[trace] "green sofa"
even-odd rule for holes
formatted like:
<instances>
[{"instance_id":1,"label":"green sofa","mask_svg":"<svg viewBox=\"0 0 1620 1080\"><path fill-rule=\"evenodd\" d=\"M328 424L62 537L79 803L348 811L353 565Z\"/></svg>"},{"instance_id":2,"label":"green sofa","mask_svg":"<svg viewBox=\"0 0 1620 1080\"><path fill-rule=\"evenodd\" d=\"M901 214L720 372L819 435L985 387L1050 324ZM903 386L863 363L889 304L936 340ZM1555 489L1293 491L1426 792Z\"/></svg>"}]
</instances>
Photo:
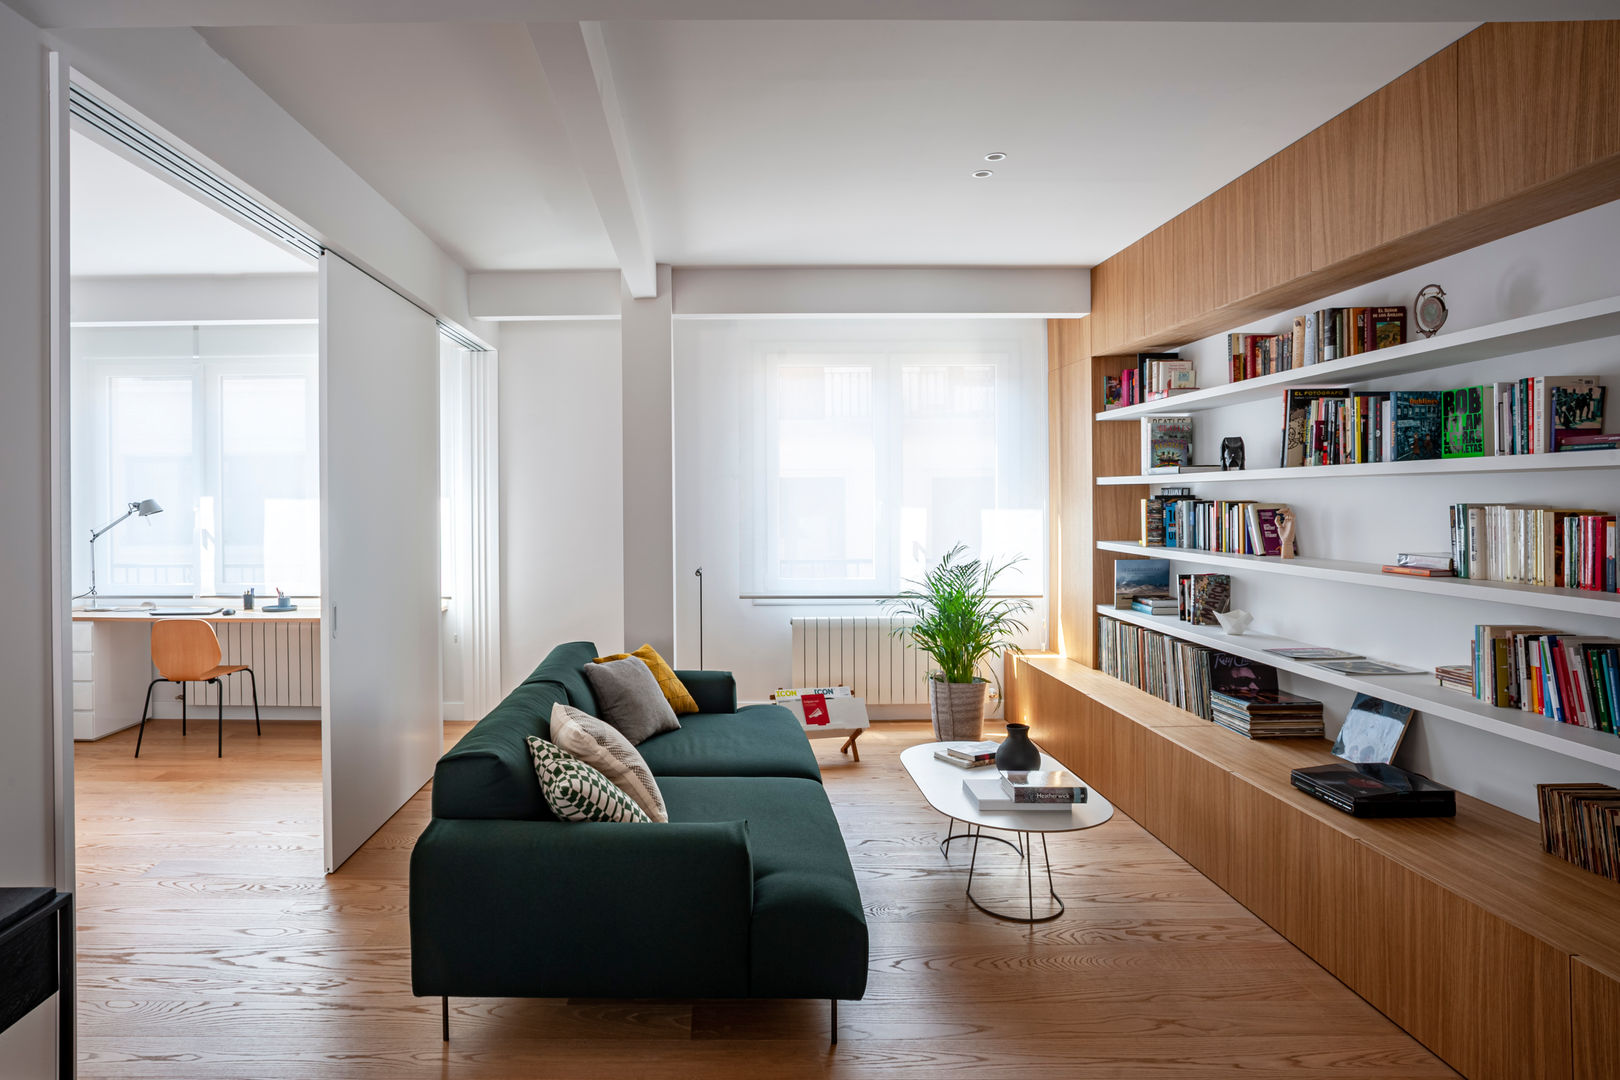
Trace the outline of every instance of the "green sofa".
<instances>
[{"instance_id":1,"label":"green sofa","mask_svg":"<svg viewBox=\"0 0 1620 1080\"><path fill-rule=\"evenodd\" d=\"M729 672L679 671L701 712L681 716L681 730L657 735L637 747L658 779L669 813L669 824L564 823L555 818L542 797L526 744L528 735L548 736L552 705L563 701L594 715L597 707L582 668L600 653L591 642L573 642L554 649L536 670L439 760L434 776L431 821L414 848L409 878L413 992L442 998L448 1040L448 997L739 998L825 998L832 1002L836 1042L836 1001L864 996L869 942L858 886L810 744L793 714L775 705L737 706L734 680Z\"/></svg>"}]
</instances>

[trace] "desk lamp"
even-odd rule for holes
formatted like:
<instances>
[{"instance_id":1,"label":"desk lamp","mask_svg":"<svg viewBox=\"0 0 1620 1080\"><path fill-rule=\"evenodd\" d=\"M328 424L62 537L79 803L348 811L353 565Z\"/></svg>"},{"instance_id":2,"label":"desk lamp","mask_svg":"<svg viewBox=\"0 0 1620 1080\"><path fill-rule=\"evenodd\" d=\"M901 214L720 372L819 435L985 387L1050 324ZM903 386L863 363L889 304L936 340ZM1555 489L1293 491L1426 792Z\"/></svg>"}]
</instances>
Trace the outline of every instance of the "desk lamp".
<instances>
[{"instance_id":1,"label":"desk lamp","mask_svg":"<svg viewBox=\"0 0 1620 1080\"><path fill-rule=\"evenodd\" d=\"M125 513L99 529L93 529L90 536L91 554L91 586L85 597L93 602L98 595L95 580L95 563L94 544L97 539L134 514L144 518L162 512L162 508L154 499L144 499L139 501L131 501Z\"/></svg>"}]
</instances>

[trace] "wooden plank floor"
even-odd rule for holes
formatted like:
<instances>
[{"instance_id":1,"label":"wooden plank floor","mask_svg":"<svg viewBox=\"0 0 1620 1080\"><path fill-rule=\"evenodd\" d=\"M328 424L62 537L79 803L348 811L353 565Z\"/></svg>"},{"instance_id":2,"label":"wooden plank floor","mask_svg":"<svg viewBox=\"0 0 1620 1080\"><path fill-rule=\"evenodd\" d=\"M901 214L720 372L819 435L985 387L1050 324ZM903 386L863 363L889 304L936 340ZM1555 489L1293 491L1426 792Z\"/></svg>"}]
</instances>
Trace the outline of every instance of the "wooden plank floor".
<instances>
[{"instance_id":1,"label":"wooden plank floor","mask_svg":"<svg viewBox=\"0 0 1620 1080\"><path fill-rule=\"evenodd\" d=\"M828 1049L825 1002L669 1002L453 1000L451 1045L440 1043L438 1001L410 995L406 870L411 847L430 814L427 791L418 794L334 876L322 874L319 732L315 724L269 723L261 740L239 722L227 728L225 759L216 759L207 723L183 742L173 722L159 722L134 761L132 732L76 747L80 958L80 1076L130 1078L345 1078L680 1077L1089 1078L1322 1077L1415 1080L1455 1074L1122 814L1103 827L1053 840L1052 856L1067 915L1035 929L999 922L974 911L963 897L966 849L944 863L936 846L944 828L899 768L899 749L928 739L926 724L881 725L862 739L863 764L847 763L831 740L814 743L857 870L871 928L871 975L866 1000L841 1006L842 1043ZM983 848L981 858L1010 894L1023 886L1016 855ZM536 929L566 928L537 911Z\"/></svg>"}]
</instances>

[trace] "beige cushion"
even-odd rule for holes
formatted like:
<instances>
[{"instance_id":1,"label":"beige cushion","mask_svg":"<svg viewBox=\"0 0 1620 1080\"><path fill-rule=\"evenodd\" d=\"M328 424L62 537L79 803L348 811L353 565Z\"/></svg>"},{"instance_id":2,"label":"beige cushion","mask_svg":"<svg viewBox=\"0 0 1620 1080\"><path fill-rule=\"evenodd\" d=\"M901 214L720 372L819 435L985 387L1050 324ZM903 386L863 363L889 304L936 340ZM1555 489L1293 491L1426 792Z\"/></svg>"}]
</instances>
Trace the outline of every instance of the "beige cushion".
<instances>
[{"instance_id":1,"label":"beige cushion","mask_svg":"<svg viewBox=\"0 0 1620 1080\"><path fill-rule=\"evenodd\" d=\"M551 742L601 772L623 791L655 822L668 822L668 813L654 777L641 755L622 733L607 723L559 701L554 704L550 720Z\"/></svg>"}]
</instances>

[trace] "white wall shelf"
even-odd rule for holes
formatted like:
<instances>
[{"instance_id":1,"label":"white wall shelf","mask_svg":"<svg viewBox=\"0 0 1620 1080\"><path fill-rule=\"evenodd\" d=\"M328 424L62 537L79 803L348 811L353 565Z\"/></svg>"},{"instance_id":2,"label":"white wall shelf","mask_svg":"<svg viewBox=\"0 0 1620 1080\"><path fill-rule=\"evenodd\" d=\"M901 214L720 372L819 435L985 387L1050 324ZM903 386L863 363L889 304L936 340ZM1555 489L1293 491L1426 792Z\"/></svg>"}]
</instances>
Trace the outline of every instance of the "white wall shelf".
<instances>
[{"instance_id":1,"label":"white wall shelf","mask_svg":"<svg viewBox=\"0 0 1620 1080\"><path fill-rule=\"evenodd\" d=\"M1261 399L1295 386L1360 384L1376 379L1431 370L1620 335L1620 297L1606 299L1507 320L1337 360L1194 391L1173 397L1095 413L1097 421L1120 421L1209 410Z\"/></svg>"},{"instance_id":2,"label":"white wall shelf","mask_svg":"<svg viewBox=\"0 0 1620 1080\"><path fill-rule=\"evenodd\" d=\"M1575 725L1562 724L1540 715L1488 705L1460 692L1440 687L1431 673L1377 676L1352 676L1267 652L1266 649L1328 644L1332 642L1304 642L1251 632L1232 637L1216 627L1196 626L1170 616L1151 616L1102 604L1096 607L1099 614L1218 650L1253 659L1310 680L1368 694L1442 718L1559 754L1613 769L1620 769L1620 737Z\"/></svg>"},{"instance_id":3,"label":"white wall shelf","mask_svg":"<svg viewBox=\"0 0 1620 1080\"><path fill-rule=\"evenodd\" d=\"M1309 558L1282 559L1277 557L1233 554L1186 548L1151 547L1128 541L1099 541L1096 548L1122 554L1212 566L1238 571L1250 571L1504 604L1510 604L1566 613L1620 618L1620 594L1453 577L1428 577L1382 573L1380 564Z\"/></svg>"},{"instance_id":4,"label":"white wall shelf","mask_svg":"<svg viewBox=\"0 0 1620 1080\"><path fill-rule=\"evenodd\" d=\"M1197 484L1247 481L1258 482L1331 478L1541 472L1620 468L1620 450L1539 454L1367 463L1182 474L1151 474L1096 477L1098 486L1162 485L1171 486L1189 486Z\"/></svg>"}]
</instances>

